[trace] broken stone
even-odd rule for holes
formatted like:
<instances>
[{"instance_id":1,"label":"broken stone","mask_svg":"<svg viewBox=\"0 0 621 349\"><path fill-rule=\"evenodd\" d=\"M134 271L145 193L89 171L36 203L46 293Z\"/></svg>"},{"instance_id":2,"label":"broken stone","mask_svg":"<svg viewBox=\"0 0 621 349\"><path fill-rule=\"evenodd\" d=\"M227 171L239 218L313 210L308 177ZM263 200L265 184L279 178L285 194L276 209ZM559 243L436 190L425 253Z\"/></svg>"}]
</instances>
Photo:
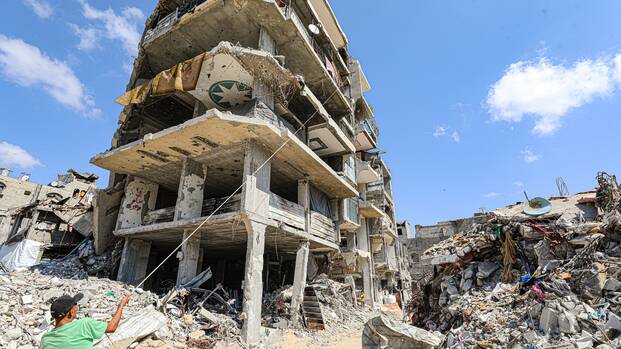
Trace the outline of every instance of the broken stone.
<instances>
[{"instance_id":1,"label":"broken stone","mask_svg":"<svg viewBox=\"0 0 621 349\"><path fill-rule=\"evenodd\" d=\"M558 312L548 307L546 307L542 310L539 322L539 329L545 333L550 333L558 328Z\"/></svg>"},{"instance_id":2,"label":"broken stone","mask_svg":"<svg viewBox=\"0 0 621 349\"><path fill-rule=\"evenodd\" d=\"M608 278L604 286L604 290L611 291L617 291L621 289L621 281L620 281L615 278Z\"/></svg>"}]
</instances>

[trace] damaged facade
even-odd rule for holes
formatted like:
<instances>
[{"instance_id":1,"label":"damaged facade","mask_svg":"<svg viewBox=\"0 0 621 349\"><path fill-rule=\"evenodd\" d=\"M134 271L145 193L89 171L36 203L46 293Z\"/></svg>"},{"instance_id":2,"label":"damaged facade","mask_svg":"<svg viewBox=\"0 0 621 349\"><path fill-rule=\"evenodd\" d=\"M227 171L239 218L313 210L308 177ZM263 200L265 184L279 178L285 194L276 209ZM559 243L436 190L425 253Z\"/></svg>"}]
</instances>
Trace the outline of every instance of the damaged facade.
<instances>
[{"instance_id":1,"label":"damaged facade","mask_svg":"<svg viewBox=\"0 0 621 349\"><path fill-rule=\"evenodd\" d=\"M20 259L21 251L25 248L22 244L27 244L29 249L39 251L37 255L33 252L33 262L38 262L44 253L67 252L92 234L92 200L96 192L96 181L98 177L88 173L82 174L70 169L66 174L59 175L56 180L46 185L34 183L29 180L29 175L23 174L17 178L10 176L9 169L0 169L0 241L1 246L0 255L4 268L12 269L9 264Z\"/></svg>"},{"instance_id":2,"label":"damaged facade","mask_svg":"<svg viewBox=\"0 0 621 349\"><path fill-rule=\"evenodd\" d=\"M420 225L415 225L415 237L407 239L407 252L411 259L410 268L410 273L413 280L419 280L433 272L433 266L427 263L421 262L421 257L426 250L436 244L449 238L459 232L468 231L475 223L481 223L485 221L486 215L481 213L475 213L472 217L443 221L433 225L426 226Z\"/></svg>"},{"instance_id":3,"label":"damaged facade","mask_svg":"<svg viewBox=\"0 0 621 349\"><path fill-rule=\"evenodd\" d=\"M181 249L143 287L157 292L173 285L184 285L209 268L214 274L207 282L213 290L220 283L243 314L242 338L249 344L258 342L263 296L286 285L293 285L291 311L309 318L313 310L305 309L308 293L306 282L321 274L353 286L357 298L372 306L383 302L383 297L396 294L403 302L409 298L410 280L405 242L397 234L390 170L376 150L378 131L373 112L363 95L370 87L359 62L347 53L347 40L326 0L293 0L204 1L160 0L147 22L127 92L116 100L124 106L111 149L92 158L92 163L111 172L109 187L95 195L93 216L95 249L100 254L121 238L124 244L117 279L137 285L186 238Z\"/></svg>"}]
</instances>

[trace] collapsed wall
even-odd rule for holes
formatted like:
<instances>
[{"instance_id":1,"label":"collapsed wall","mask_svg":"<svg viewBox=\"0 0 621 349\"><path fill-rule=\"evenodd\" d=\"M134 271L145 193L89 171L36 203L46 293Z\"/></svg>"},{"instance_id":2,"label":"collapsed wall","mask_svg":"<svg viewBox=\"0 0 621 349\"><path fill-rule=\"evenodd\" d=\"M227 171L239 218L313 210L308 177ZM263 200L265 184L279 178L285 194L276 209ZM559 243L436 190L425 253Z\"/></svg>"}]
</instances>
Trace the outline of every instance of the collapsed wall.
<instances>
[{"instance_id":1,"label":"collapsed wall","mask_svg":"<svg viewBox=\"0 0 621 349\"><path fill-rule=\"evenodd\" d=\"M476 214L472 217L459 219L440 222L434 225L426 226L418 225L414 226L416 230L414 238L407 239L407 250L412 260L411 267L411 272L413 280L418 280L422 279L427 275L433 272L433 265L428 264L421 260L421 257L426 250L432 246L440 242L449 238L457 233L469 230L474 224L484 221L486 216L483 214Z\"/></svg>"}]
</instances>

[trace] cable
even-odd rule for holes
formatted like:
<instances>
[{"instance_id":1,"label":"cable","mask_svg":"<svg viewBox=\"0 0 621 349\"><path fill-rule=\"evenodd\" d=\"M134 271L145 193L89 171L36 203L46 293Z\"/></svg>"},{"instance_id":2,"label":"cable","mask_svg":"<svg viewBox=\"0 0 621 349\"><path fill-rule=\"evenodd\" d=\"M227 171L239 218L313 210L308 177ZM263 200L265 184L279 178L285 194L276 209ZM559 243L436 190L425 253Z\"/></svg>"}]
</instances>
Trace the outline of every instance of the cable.
<instances>
[{"instance_id":1,"label":"cable","mask_svg":"<svg viewBox=\"0 0 621 349\"><path fill-rule=\"evenodd\" d=\"M177 247L173 249L171 253L148 274L135 288L139 288L169 259L176 253L178 249L184 245L195 233L205 225L210 218L214 215L246 184L245 178L241 185L221 203L218 207L195 228ZM287 145L292 138L289 138L252 173L252 177L267 164L281 150ZM303 129L308 122L313 118L317 111L316 111L295 131L294 136ZM335 90L323 103L332 98L337 90Z\"/></svg>"}]
</instances>

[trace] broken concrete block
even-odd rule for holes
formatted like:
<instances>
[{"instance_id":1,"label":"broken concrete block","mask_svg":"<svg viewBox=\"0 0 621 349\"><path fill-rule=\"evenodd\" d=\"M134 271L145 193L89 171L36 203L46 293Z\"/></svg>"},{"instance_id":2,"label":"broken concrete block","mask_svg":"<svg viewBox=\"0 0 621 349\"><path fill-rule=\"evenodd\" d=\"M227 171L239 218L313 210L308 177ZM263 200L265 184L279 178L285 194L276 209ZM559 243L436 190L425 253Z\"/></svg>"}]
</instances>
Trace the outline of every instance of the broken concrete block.
<instances>
[{"instance_id":1,"label":"broken concrete block","mask_svg":"<svg viewBox=\"0 0 621 349\"><path fill-rule=\"evenodd\" d=\"M478 265L477 278L484 279L488 277L494 272L501 267L500 266L499 264L492 262L486 261L484 262L483 262Z\"/></svg>"},{"instance_id":2,"label":"broken concrete block","mask_svg":"<svg viewBox=\"0 0 621 349\"><path fill-rule=\"evenodd\" d=\"M451 295L458 295L459 293L459 291L456 286L452 285L448 285L447 290L448 294Z\"/></svg>"},{"instance_id":3,"label":"broken concrete block","mask_svg":"<svg viewBox=\"0 0 621 349\"><path fill-rule=\"evenodd\" d=\"M621 331L621 318L615 314L609 311L608 316L608 320L605 325L605 329L608 330L613 329L617 331Z\"/></svg>"},{"instance_id":4,"label":"broken concrete block","mask_svg":"<svg viewBox=\"0 0 621 349\"><path fill-rule=\"evenodd\" d=\"M400 322L394 321L384 316L378 316L369 320L365 325L362 337L362 347L366 349L385 347L399 349L413 348L424 349L430 349L438 347L442 343L443 338L434 333Z\"/></svg>"},{"instance_id":5,"label":"broken concrete block","mask_svg":"<svg viewBox=\"0 0 621 349\"><path fill-rule=\"evenodd\" d=\"M605 283L604 288L604 290L611 291L617 291L621 289L621 281L620 281L615 278L608 278Z\"/></svg>"},{"instance_id":6,"label":"broken concrete block","mask_svg":"<svg viewBox=\"0 0 621 349\"><path fill-rule=\"evenodd\" d=\"M558 328L558 312L548 307L547 307L542 310L539 322L539 326L540 330L546 333L550 333Z\"/></svg>"},{"instance_id":7,"label":"broken concrete block","mask_svg":"<svg viewBox=\"0 0 621 349\"><path fill-rule=\"evenodd\" d=\"M21 298L21 304L26 305L31 304L33 303L33 299L32 295L22 295Z\"/></svg>"},{"instance_id":8,"label":"broken concrete block","mask_svg":"<svg viewBox=\"0 0 621 349\"><path fill-rule=\"evenodd\" d=\"M558 317L558 323L559 329L562 333L573 334L579 332L579 325L576 318L571 312L563 311Z\"/></svg>"}]
</instances>

